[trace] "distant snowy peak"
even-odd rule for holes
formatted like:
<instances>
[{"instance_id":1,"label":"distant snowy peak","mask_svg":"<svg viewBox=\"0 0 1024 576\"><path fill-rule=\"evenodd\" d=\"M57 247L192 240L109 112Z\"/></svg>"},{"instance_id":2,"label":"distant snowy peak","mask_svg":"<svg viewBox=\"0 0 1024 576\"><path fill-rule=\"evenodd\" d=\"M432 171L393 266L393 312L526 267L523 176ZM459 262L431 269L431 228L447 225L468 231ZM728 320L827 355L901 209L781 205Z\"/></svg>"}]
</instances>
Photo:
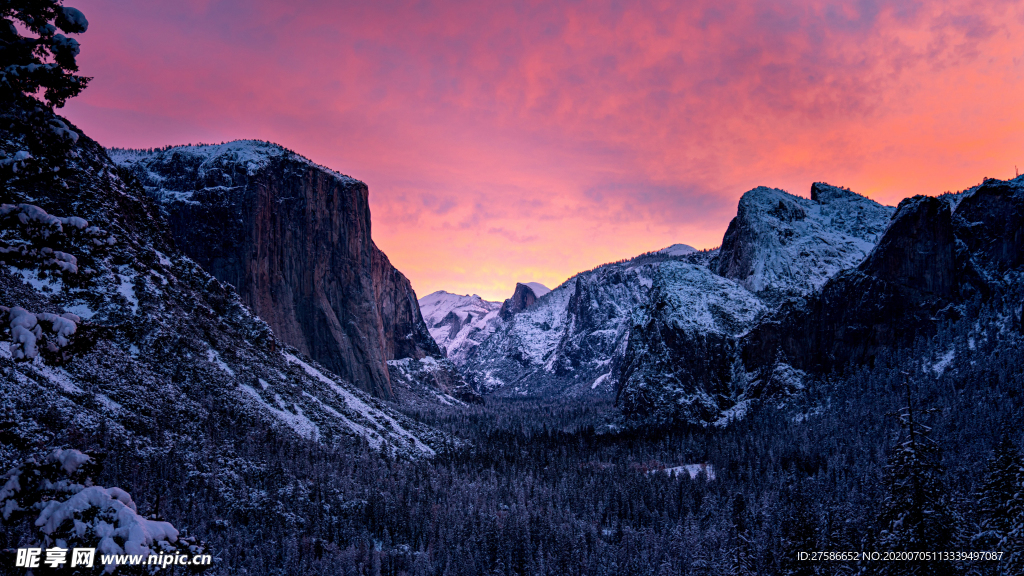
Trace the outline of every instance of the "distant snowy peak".
<instances>
[{"instance_id":1,"label":"distant snowy peak","mask_svg":"<svg viewBox=\"0 0 1024 576\"><path fill-rule=\"evenodd\" d=\"M477 295L462 295L452 294L445 291L438 291L419 299L420 310L429 331L438 345L446 349L448 358L458 365L481 342L492 333L500 320L498 314L502 303L486 301Z\"/></svg>"},{"instance_id":2,"label":"distant snowy peak","mask_svg":"<svg viewBox=\"0 0 1024 576\"><path fill-rule=\"evenodd\" d=\"M712 266L716 272L769 299L806 294L818 288L838 272L857 266L872 249L887 227L893 210L846 189L816 182L812 187L810 199L795 196L779 189L759 187L744 194L739 203L737 215L729 225L717 260Z\"/></svg>"},{"instance_id":3,"label":"distant snowy peak","mask_svg":"<svg viewBox=\"0 0 1024 576\"><path fill-rule=\"evenodd\" d=\"M190 164L198 164L198 176L204 176L209 170L220 170L229 165L240 166L251 176L268 166L273 159L286 158L323 170L341 180L356 182L356 179L320 165L280 145L260 140L238 140L219 144L203 144L174 146L154 149L127 149L113 148L107 150L109 156L116 163L123 166L142 166L152 163L165 163L176 159L188 159Z\"/></svg>"},{"instance_id":4,"label":"distant snowy peak","mask_svg":"<svg viewBox=\"0 0 1024 576\"><path fill-rule=\"evenodd\" d=\"M502 303L487 301L477 295L462 295L454 294L441 290L420 298L419 302L422 315L429 326L441 321L444 317L453 312L463 319L469 314L475 311L489 311L499 309Z\"/></svg>"},{"instance_id":5,"label":"distant snowy peak","mask_svg":"<svg viewBox=\"0 0 1024 576\"><path fill-rule=\"evenodd\" d=\"M503 321L533 305L540 298L552 291L538 282L517 283L513 297L503 302L486 301L477 295L458 295L443 291L438 291L419 299L420 310L429 331L437 344L446 350L448 358L458 365L463 365L477 346L493 334Z\"/></svg>"},{"instance_id":6,"label":"distant snowy peak","mask_svg":"<svg viewBox=\"0 0 1024 576\"><path fill-rule=\"evenodd\" d=\"M657 251L658 254L662 254L670 256L683 256L697 252L697 249L685 244L674 244L670 246Z\"/></svg>"},{"instance_id":7,"label":"distant snowy peak","mask_svg":"<svg viewBox=\"0 0 1024 576\"><path fill-rule=\"evenodd\" d=\"M536 282L527 282L523 284L530 287L534 293L538 299L552 290L540 283Z\"/></svg>"}]
</instances>

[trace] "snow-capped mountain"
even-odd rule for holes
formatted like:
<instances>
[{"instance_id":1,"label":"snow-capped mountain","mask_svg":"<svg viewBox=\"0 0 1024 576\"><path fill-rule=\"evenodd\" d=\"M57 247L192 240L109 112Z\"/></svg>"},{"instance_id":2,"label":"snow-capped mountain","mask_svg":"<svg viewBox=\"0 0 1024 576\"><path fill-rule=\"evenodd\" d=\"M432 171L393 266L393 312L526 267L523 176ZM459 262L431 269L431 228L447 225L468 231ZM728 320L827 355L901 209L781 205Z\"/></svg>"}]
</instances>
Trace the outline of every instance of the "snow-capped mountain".
<instances>
[{"instance_id":1,"label":"snow-capped mountain","mask_svg":"<svg viewBox=\"0 0 1024 576\"><path fill-rule=\"evenodd\" d=\"M419 304L422 315L432 337L447 352L447 357L458 365L463 364L471 351L493 333L500 321L499 314L502 303L487 301L476 295L456 295L441 290L420 298Z\"/></svg>"},{"instance_id":2,"label":"snow-capped mountain","mask_svg":"<svg viewBox=\"0 0 1024 576\"><path fill-rule=\"evenodd\" d=\"M559 395L614 395L616 381L613 372L625 350L632 311L646 300L660 264L696 256L677 257L652 253L631 260L607 265L576 275L497 325L492 334L478 345L461 364L470 378L484 391L504 395L554 394Z\"/></svg>"},{"instance_id":3,"label":"snow-capped mountain","mask_svg":"<svg viewBox=\"0 0 1024 576\"><path fill-rule=\"evenodd\" d=\"M420 310L434 340L446 351L448 359L460 366L465 363L474 349L491 335L503 321L533 305L537 299L552 291L540 282L517 283L513 296L504 302L492 302L484 300L477 295L459 295L438 291L419 299Z\"/></svg>"},{"instance_id":4,"label":"snow-capped mountain","mask_svg":"<svg viewBox=\"0 0 1024 576\"><path fill-rule=\"evenodd\" d=\"M887 227L893 210L848 190L816 182L812 186L810 199L798 197L778 189L759 187L744 194L739 203L737 215L731 222L725 234L717 261L712 266L713 270L770 300L779 300L791 295L805 295L819 288L836 273L856 266L866 257Z\"/></svg>"},{"instance_id":5,"label":"snow-capped mountain","mask_svg":"<svg viewBox=\"0 0 1024 576\"><path fill-rule=\"evenodd\" d=\"M738 411L748 396L748 378L738 359L739 337L751 329L779 302L793 296L811 294L839 272L855 267L865 259L888 226L892 209L842 188L815 183L809 200L764 187L749 191L741 198L737 216L730 225L720 250L698 251L682 243L582 273L538 298L526 285L517 285L517 295L503 305L516 313L492 316L478 328L471 347L459 350L457 362L480 391L502 395L617 395L624 412L642 421L692 420L713 421ZM450 330L460 316L455 314L445 324Z\"/></svg>"},{"instance_id":6,"label":"snow-capped mountain","mask_svg":"<svg viewBox=\"0 0 1024 576\"><path fill-rule=\"evenodd\" d=\"M281 146L261 141L246 140L217 145L177 146L154 150L110 150L111 157L140 180L149 195L157 201L179 249L214 276L235 286L245 303L285 341L376 396L394 398L387 361L404 358L444 357L424 325L411 284L372 242L367 185L359 181L316 164Z\"/></svg>"},{"instance_id":7,"label":"snow-capped mountain","mask_svg":"<svg viewBox=\"0 0 1024 576\"><path fill-rule=\"evenodd\" d=\"M697 252L697 249L685 244L679 244L677 243L657 251L658 253L673 256L683 256Z\"/></svg>"}]
</instances>

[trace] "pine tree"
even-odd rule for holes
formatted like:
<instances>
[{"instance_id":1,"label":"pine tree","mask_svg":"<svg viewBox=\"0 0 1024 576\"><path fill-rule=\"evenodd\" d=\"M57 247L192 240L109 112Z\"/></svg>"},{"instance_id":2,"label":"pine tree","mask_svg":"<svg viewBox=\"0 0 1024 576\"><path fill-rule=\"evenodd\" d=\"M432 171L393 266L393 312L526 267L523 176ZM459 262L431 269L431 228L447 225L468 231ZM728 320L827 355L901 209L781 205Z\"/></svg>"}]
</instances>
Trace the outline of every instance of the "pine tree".
<instances>
[{"instance_id":1,"label":"pine tree","mask_svg":"<svg viewBox=\"0 0 1024 576\"><path fill-rule=\"evenodd\" d=\"M92 479L102 471L101 457L71 449L58 449L43 457L29 458L0 477L0 534L6 535L0 541L9 554L17 549L61 549L65 553L62 566L46 566L41 560L32 572L41 574L80 573L82 569L72 570L67 555L75 548L96 549L92 562L96 572L103 570L102 554L185 554L207 554L206 544L189 537L183 537L173 525L155 518L141 516L130 494L118 488L107 488L95 485ZM117 567L118 574L153 574L159 567L147 565ZM15 566L14 558L3 558L4 566ZM189 566L194 573L202 571L210 566Z\"/></svg>"},{"instance_id":2,"label":"pine tree","mask_svg":"<svg viewBox=\"0 0 1024 576\"><path fill-rule=\"evenodd\" d=\"M76 9L60 5L62 0L9 0L0 4L0 126L8 130L10 135L0 145L0 202L15 204L26 201L15 189L23 191L36 187L66 187L65 177L75 174L68 162L79 155L75 147L81 134L55 113L53 108L63 106L68 99L77 95L85 88L90 79L76 74L79 42L56 31L71 34L84 33L89 26L85 16Z\"/></svg>"},{"instance_id":3,"label":"pine tree","mask_svg":"<svg viewBox=\"0 0 1024 576\"><path fill-rule=\"evenodd\" d=\"M69 34L85 33L89 23L79 10L62 6L61 0L8 0L0 10L0 71L0 100L11 102L26 96L40 96L50 107L62 107L66 100L79 94L91 79L75 74L78 70L76 59L80 49L78 41L56 32L58 29ZM16 20L29 34L23 36L14 24Z\"/></svg>"},{"instance_id":4,"label":"pine tree","mask_svg":"<svg viewBox=\"0 0 1024 576\"><path fill-rule=\"evenodd\" d=\"M1004 556L995 568L997 575L1024 574L1024 457L1008 437L1004 437L991 458L979 500L981 520L979 532L973 538L979 549L1004 552Z\"/></svg>"},{"instance_id":5,"label":"pine tree","mask_svg":"<svg viewBox=\"0 0 1024 576\"><path fill-rule=\"evenodd\" d=\"M798 560L799 552L807 552L821 549L817 544L818 522L815 516L815 504L805 492L803 485L793 482L783 494L782 505L776 517L782 535L780 564L782 573L791 576L809 576L815 574L817 566L812 562Z\"/></svg>"},{"instance_id":6,"label":"pine tree","mask_svg":"<svg viewBox=\"0 0 1024 576\"><path fill-rule=\"evenodd\" d=\"M742 493L737 493L732 502L731 519L731 566L728 575L733 576L747 576L756 574L755 563L753 556L753 546L752 537L747 525L747 510L746 501Z\"/></svg>"},{"instance_id":7,"label":"pine tree","mask_svg":"<svg viewBox=\"0 0 1024 576\"><path fill-rule=\"evenodd\" d=\"M949 551L953 542L953 518L942 479L944 471L940 461L940 448L930 435L932 429L918 422L920 411L914 409L909 382L905 382L906 404L898 415L901 426L906 432L906 438L890 454L884 477L886 495L882 505L880 523L882 529L877 548L882 551L909 551L918 552ZM881 573L908 575L939 575L952 573L952 567L946 562L924 561L889 562L881 566Z\"/></svg>"},{"instance_id":8,"label":"pine tree","mask_svg":"<svg viewBox=\"0 0 1024 576\"><path fill-rule=\"evenodd\" d=\"M1024 470L1024 459L1017 448L1005 435L995 450L988 466L979 499L980 529L974 538L976 543L990 550L1004 545L1012 527L1011 508L1015 497L1021 488L1020 484Z\"/></svg>"}]
</instances>

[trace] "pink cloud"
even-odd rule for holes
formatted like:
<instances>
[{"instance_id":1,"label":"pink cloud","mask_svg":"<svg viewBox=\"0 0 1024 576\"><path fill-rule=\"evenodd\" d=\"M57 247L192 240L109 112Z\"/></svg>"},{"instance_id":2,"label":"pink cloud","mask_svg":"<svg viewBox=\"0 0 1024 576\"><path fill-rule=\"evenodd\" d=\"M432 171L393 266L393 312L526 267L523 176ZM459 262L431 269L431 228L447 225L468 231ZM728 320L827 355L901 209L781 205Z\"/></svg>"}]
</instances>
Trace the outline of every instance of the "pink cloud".
<instances>
[{"instance_id":1,"label":"pink cloud","mask_svg":"<svg viewBox=\"0 0 1024 576\"><path fill-rule=\"evenodd\" d=\"M1024 115L1018 101L1024 82L1024 8L1020 3L954 2L674 2L560 1L505 3L458 2L208 1L134 3L129 11L117 0L82 0L75 3L91 20L80 60L84 73L97 77L87 91L67 106L66 115L106 146L140 146L247 138L269 139L369 183L375 239L421 294L442 289L506 298L516 281L535 280L554 286L576 271L680 241L703 248L717 245L741 193L757 184L773 185L804 195L816 179L842 184L892 204L904 195L964 188L987 176L1011 176L1013 164L1024 165Z\"/></svg>"}]
</instances>

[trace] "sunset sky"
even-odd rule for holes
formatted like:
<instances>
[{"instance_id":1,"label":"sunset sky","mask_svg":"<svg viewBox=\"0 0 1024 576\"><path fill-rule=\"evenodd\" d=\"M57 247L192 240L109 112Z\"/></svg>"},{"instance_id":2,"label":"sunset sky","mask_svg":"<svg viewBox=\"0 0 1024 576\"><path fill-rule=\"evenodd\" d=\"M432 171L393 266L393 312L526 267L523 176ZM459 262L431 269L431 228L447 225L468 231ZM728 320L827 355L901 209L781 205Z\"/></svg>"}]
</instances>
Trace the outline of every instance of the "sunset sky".
<instances>
[{"instance_id":1,"label":"sunset sky","mask_svg":"<svg viewBox=\"0 0 1024 576\"><path fill-rule=\"evenodd\" d=\"M369 184L374 239L422 296L440 289L498 300L509 297L516 281L539 281L553 288L578 271L678 242L704 249L717 246L743 192L757 185L775 186L806 197L814 180L848 187L890 205L906 196L964 189L988 177L1008 178L1024 167L1024 2L805 2L705 0L691 2L585 1L489 2L270 0L66 0L87 15L90 30L80 36L82 73L95 78L89 88L65 107L62 113L104 146L142 147L251 138L270 140Z\"/></svg>"}]
</instances>

